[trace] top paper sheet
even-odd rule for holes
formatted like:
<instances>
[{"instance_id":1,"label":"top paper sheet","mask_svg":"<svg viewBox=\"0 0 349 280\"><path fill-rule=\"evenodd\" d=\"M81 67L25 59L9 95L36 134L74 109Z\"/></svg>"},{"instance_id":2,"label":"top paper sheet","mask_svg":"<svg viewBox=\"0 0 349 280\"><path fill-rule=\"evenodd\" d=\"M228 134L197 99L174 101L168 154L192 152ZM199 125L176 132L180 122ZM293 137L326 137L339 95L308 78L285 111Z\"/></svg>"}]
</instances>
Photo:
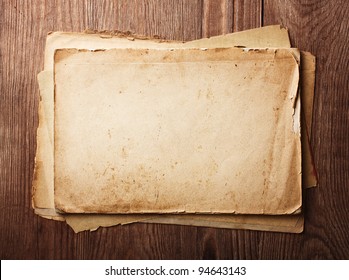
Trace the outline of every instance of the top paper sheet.
<instances>
[{"instance_id":1,"label":"top paper sheet","mask_svg":"<svg viewBox=\"0 0 349 280\"><path fill-rule=\"evenodd\" d=\"M229 48L225 49L158 50L138 49L121 49L94 51L78 50L57 50L55 54L55 111L54 115L55 159L55 205L57 209L70 213L231 213L254 214L288 214L296 212L301 207L301 159L298 90L298 64L291 50L247 50Z\"/></svg>"}]
</instances>

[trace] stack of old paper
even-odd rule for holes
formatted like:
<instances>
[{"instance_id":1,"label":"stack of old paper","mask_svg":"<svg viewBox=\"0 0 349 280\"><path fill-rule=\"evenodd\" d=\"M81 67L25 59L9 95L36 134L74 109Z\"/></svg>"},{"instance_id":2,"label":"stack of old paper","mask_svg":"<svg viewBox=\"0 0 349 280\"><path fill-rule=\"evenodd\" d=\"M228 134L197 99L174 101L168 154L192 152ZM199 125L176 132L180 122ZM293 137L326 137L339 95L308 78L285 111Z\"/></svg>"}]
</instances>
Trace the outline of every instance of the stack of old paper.
<instances>
[{"instance_id":1,"label":"stack of old paper","mask_svg":"<svg viewBox=\"0 0 349 280\"><path fill-rule=\"evenodd\" d=\"M183 43L157 40L119 33L70 33L56 32L48 35L45 54L45 67L38 77L40 87L39 124L37 135L37 149L33 188L33 205L36 213L46 218L66 221L76 232L106 226L136 222L161 223L292 232L301 232L303 228L302 201L302 188L317 185L309 144L314 86L315 58L310 54L291 48L287 30L276 25L257 29Z\"/></svg>"}]
</instances>

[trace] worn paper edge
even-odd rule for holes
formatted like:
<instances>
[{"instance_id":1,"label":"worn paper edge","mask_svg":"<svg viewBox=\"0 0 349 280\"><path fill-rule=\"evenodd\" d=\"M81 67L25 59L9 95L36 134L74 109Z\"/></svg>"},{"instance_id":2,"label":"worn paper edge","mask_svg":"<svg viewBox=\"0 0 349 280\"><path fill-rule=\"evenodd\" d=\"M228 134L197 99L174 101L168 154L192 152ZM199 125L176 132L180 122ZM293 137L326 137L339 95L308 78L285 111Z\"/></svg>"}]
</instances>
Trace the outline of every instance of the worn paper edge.
<instances>
[{"instance_id":1,"label":"worn paper edge","mask_svg":"<svg viewBox=\"0 0 349 280\"><path fill-rule=\"evenodd\" d=\"M55 205L58 210L64 212L71 214L89 213L102 214L163 214L167 213L178 214L259 214L277 215L296 214L301 212L302 202L302 193L300 190L299 199L293 204L289 204L284 210L276 209L272 211L262 210L262 212L252 211L248 212L242 211L238 208L233 210L230 208L223 208L219 210L200 210L202 209L189 210L183 206L179 205L159 212L151 209L144 209L127 211L104 210L90 210L85 212L82 208L66 207L61 203L57 205L56 194L55 197ZM297 135L297 146L300 150L301 142L300 138L301 134L300 117L301 106L299 88L299 72L300 54L298 49L292 48L291 49L281 48L258 49L254 48L238 48L232 47L230 48L218 48L221 50L230 51L239 56L244 53L252 53L252 55L264 54L273 55L274 59L281 56L284 57L285 55L289 58L293 60L294 71L290 80L290 86L288 92L288 97L291 103L293 109L293 113L291 117L293 120L293 133ZM100 53L114 53L119 49L102 49L94 50L67 48L63 49L55 49L55 62L58 63L61 55L67 56L76 55L80 53L93 53L97 51ZM181 53L185 51L200 52L207 51L207 49L197 48L176 49L175 51ZM152 49L153 53L167 52L167 49ZM297 180L301 189L301 183L301 169L298 174ZM137 51L141 52L151 50L147 48L138 48ZM300 168L301 166L301 154L299 160ZM56 103L54 109L56 115ZM54 81L56 87L56 81Z\"/></svg>"},{"instance_id":2,"label":"worn paper edge","mask_svg":"<svg viewBox=\"0 0 349 280\"><path fill-rule=\"evenodd\" d=\"M212 39L212 38L211 37L211 39Z\"/></svg>"}]
</instances>

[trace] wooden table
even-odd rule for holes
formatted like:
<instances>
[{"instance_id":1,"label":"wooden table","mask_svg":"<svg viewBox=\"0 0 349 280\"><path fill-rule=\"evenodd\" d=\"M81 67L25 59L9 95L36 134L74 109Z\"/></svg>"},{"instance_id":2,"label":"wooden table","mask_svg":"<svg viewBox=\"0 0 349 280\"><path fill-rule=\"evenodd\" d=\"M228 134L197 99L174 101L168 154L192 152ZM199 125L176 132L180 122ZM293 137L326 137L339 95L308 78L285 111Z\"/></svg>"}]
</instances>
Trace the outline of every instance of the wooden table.
<instances>
[{"instance_id":1,"label":"wooden table","mask_svg":"<svg viewBox=\"0 0 349 280\"><path fill-rule=\"evenodd\" d=\"M0 0L0 197L0 259L221 259L349 259L349 82L348 76L349 58L349 1L301 0L288 1L284 0L196 0L98 1L84 0L74 1L32 0L12 1ZM303 50L310 51L317 56L316 90L311 142L319 175L320 187L306 191L305 208L305 232L301 234L289 234L206 228L186 226L147 224L136 224L100 229L94 232L75 233L64 223L47 220L34 215L31 205L31 185L36 145L37 112L39 99L36 75L43 67L43 54L46 35L49 31L82 31L86 29L131 31L144 35L157 35L165 39L189 40L278 23L289 28L292 44Z\"/></svg>"}]
</instances>

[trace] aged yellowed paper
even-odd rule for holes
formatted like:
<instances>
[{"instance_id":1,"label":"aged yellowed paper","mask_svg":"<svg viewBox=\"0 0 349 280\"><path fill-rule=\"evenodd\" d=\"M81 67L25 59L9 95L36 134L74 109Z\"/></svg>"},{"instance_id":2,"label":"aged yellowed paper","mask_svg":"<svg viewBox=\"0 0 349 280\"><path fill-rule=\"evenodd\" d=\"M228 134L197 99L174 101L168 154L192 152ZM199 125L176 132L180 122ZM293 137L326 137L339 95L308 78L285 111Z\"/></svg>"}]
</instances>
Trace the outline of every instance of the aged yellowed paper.
<instances>
[{"instance_id":1,"label":"aged yellowed paper","mask_svg":"<svg viewBox=\"0 0 349 280\"><path fill-rule=\"evenodd\" d=\"M55 205L57 209L70 213L230 213L255 214L290 214L299 210L301 205L301 156L299 111L295 110L299 78L298 63L292 51L282 49L274 50L246 50L230 48L223 49L181 49L165 50L143 49L117 49L102 51L57 50L55 56L55 88L54 143Z\"/></svg>"},{"instance_id":2,"label":"aged yellowed paper","mask_svg":"<svg viewBox=\"0 0 349 280\"><path fill-rule=\"evenodd\" d=\"M303 226L301 222L302 218L299 214L288 217L259 216L255 217L248 215L243 216L239 215L216 215L212 216L204 215L184 215L168 216L144 215L140 216L132 215L123 216L119 215L73 215L63 216L56 213L53 208L53 174L50 170L48 162L39 157L40 153L37 153L37 165L39 162L43 169L36 169L38 174L44 172L46 181L34 181L34 186L36 190L34 198L34 203L36 213L47 218L63 218L73 227L76 232L83 230L98 228L100 226L109 226L114 224L125 223L158 217L162 217L148 222L171 223L182 224L190 224L200 226L210 226L230 228L246 228L264 230L282 231L291 232L298 232L302 231ZM45 72L40 73L39 77L43 107L46 108L44 117L40 119L41 127L46 127L46 130L53 135L52 130L52 124L46 120L52 120L53 108L53 84L52 80L53 50L58 48L67 47L92 48L90 49L119 47L121 39L114 37L106 39L94 34L59 33L55 33L48 36L46 55ZM252 30L190 42L183 45L192 44L198 47L220 47L222 39L230 42L227 46L239 45L262 47L284 47L286 48L290 46L287 31L277 26L270 26ZM125 38L124 42L129 47L135 47L144 40L138 40L130 41ZM53 157L53 151L52 142L50 141L52 147L44 152L47 157ZM45 130L38 129L38 139L50 138L39 132ZM314 71L311 71L306 74L313 74L309 81L314 80ZM302 108L306 110L311 107L308 105ZM313 60L306 60L306 62L313 62ZM42 193L51 195L37 195ZM314 63L310 68L314 69ZM309 93L313 94L312 88ZM201 42L205 41L204 46ZM309 119L305 120L309 123ZM41 178L44 176L36 176ZM257 223L255 219L259 219Z\"/></svg>"},{"instance_id":3,"label":"aged yellowed paper","mask_svg":"<svg viewBox=\"0 0 349 280\"><path fill-rule=\"evenodd\" d=\"M48 35L46 44L45 55L45 71L41 72L38 76L42 101L40 103L40 116L38 132L38 142L36 160L36 165L33 184L34 197L33 198L33 204L38 214L43 209L50 209L54 208L53 201L53 98L53 55L55 50L61 48L103 49L116 48L143 48L204 47L212 48L221 47L243 46L253 48L289 48L290 44L287 30L278 25L274 25L230 34L201 39L185 43L171 42L166 42L158 40L144 40L144 38L138 39L138 37L127 37L122 34L116 34L110 35L104 34L91 34L60 32L56 32ZM44 142L48 144L43 145L39 144Z\"/></svg>"}]
</instances>

